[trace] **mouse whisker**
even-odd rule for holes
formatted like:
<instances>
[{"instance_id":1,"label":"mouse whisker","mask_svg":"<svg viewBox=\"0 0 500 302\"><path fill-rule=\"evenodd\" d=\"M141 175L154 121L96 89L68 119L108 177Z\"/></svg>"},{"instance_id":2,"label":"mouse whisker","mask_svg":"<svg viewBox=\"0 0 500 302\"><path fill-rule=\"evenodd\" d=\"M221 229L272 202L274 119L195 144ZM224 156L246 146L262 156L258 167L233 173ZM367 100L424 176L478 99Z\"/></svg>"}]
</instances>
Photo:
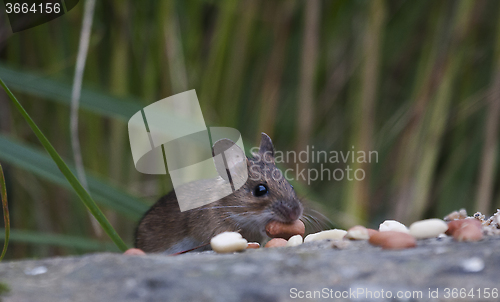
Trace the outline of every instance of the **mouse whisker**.
<instances>
[{"instance_id":1,"label":"mouse whisker","mask_svg":"<svg viewBox=\"0 0 500 302\"><path fill-rule=\"evenodd\" d=\"M306 217L310 223L311 228L312 226L313 231L317 232L320 231L324 230L324 229L319 222L315 217L309 214L305 214L304 217Z\"/></svg>"},{"instance_id":2,"label":"mouse whisker","mask_svg":"<svg viewBox=\"0 0 500 302\"><path fill-rule=\"evenodd\" d=\"M250 215L251 215L251 213L245 212L239 213L235 213L227 212L224 214L231 214L226 217L220 220L223 222L229 219L230 219L236 224L238 228L243 229L247 227L248 226L252 226L254 220L250 219L239 219Z\"/></svg>"},{"instance_id":3,"label":"mouse whisker","mask_svg":"<svg viewBox=\"0 0 500 302\"><path fill-rule=\"evenodd\" d=\"M314 225L318 232L326 229L330 229L335 225L327 217L320 212L311 208L306 208L304 214L303 212L303 216L305 216L309 218L311 222L311 225L315 224ZM316 217L319 216L321 217Z\"/></svg>"},{"instance_id":4,"label":"mouse whisker","mask_svg":"<svg viewBox=\"0 0 500 302\"><path fill-rule=\"evenodd\" d=\"M316 210L312 209L310 210L320 215L322 219L328 222L332 225L333 225L333 223L330 219L320 212Z\"/></svg>"},{"instance_id":5,"label":"mouse whisker","mask_svg":"<svg viewBox=\"0 0 500 302\"><path fill-rule=\"evenodd\" d=\"M310 220L309 219L306 215L302 215L299 219L301 221L305 224L310 224Z\"/></svg>"},{"instance_id":6,"label":"mouse whisker","mask_svg":"<svg viewBox=\"0 0 500 302\"><path fill-rule=\"evenodd\" d=\"M305 223L307 227L308 225L309 227L310 228L314 230L316 229L316 226L312 223L311 218L304 214L301 218L301 221Z\"/></svg>"},{"instance_id":7,"label":"mouse whisker","mask_svg":"<svg viewBox=\"0 0 500 302\"><path fill-rule=\"evenodd\" d=\"M234 220L236 222L238 221L234 218L238 218L245 215L245 214L249 214L246 212L240 213L236 213L226 212L222 214L231 214L221 220L222 221L226 221L224 220L230 219Z\"/></svg>"}]
</instances>

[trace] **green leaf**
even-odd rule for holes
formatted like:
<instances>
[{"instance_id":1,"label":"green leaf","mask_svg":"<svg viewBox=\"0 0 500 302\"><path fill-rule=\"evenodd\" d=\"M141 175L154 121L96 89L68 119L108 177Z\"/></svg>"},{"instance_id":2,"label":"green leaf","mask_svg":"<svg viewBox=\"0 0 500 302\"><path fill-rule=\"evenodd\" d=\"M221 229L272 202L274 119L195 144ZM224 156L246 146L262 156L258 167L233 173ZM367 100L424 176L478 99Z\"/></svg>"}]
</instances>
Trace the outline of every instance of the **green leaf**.
<instances>
[{"instance_id":1,"label":"green leaf","mask_svg":"<svg viewBox=\"0 0 500 302\"><path fill-rule=\"evenodd\" d=\"M69 106L71 101L71 85L63 82L40 76L32 72L26 72L7 67L0 64L0 73L5 82L14 89L27 94L39 97L47 98L47 100L57 102ZM80 103L80 108L108 117L122 120L127 122L134 114L144 108L141 104L148 103L143 100L129 97L119 98L100 92L88 89L82 88L81 92ZM187 119L166 112L162 112L165 116L165 120L171 122L175 127L168 128L174 135L177 129L188 129L192 128L193 123Z\"/></svg>"},{"instance_id":2,"label":"green leaf","mask_svg":"<svg viewBox=\"0 0 500 302\"><path fill-rule=\"evenodd\" d=\"M0 65L0 73L7 84L16 90L39 97L43 97L69 106L71 99L71 85L65 83L40 76L32 72L26 72ZM141 101L132 98L126 99L121 99L108 95L87 89L82 89L80 104L82 108L99 114L105 116L119 119L127 121L133 114L142 109Z\"/></svg>"},{"instance_id":3,"label":"green leaf","mask_svg":"<svg viewBox=\"0 0 500 302\"><path fill-rule=\"evenodd\" d=\"M118 250L115 245L110 242L103 242L76 236L64 235L31 231L23 230L18 230L12 229L10 235L10 240L14 242L48 245L81 249L86 250L103 251L103 250L116 252ZM3 229L0 228L1 233L0 235L0 239L4 239Z\"/></svg>"},{"instance_id":4,"label":"green leaf","mask_svg":"<svg viewBox=\"0 0 500 302\"><path fill-rule=\"evenodd\" d=\"M15 166L30 172L46 180L71 190L71 186L51 158L44 152L16 141L6 136L0 135L0 159ZM139 199L110 184L105 180L87 172L87 178L89 189L96 201L101 205L112 209L134 220L139 219L144 212L148 210L148 206ZM68 165L70 170L75 174L75 169L72 165Z\"/></svg>"},{"instance_id":5,"label":"green leaf","mask_svg":"<svg viewBox=\"0 0 500 302\"><path fill-rule=\"evenodd\" d=\"M99 223L106 233L120 249L120 250L125 251L127 246L109 222L102 212L97 206L95 202L68 167L51 144L50 143L19 102L5 84L1 78L0 83L15 106L27 122L44 147L50 155L82 201Z\"/></svg>"}]
</instances>

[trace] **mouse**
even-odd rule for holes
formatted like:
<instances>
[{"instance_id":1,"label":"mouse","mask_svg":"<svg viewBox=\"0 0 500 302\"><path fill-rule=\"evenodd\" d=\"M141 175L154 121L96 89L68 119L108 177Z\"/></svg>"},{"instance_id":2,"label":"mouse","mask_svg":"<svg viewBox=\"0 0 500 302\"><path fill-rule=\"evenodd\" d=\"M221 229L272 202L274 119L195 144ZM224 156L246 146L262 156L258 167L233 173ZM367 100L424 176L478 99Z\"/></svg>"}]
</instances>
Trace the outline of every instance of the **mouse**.
<instances>
[{"instance_id":1,"label":"mouse","mask_svg":"<svg viewBox=\"0 0 500 302\"><path fill-rule=\"evenodd\" d=\"M302 218L304 208L292 185L284 178L280 170L276 167L274 158L275 152L271 138L266 134L262 132L260 145L258 151L247 157L241 148L228 139L219 140L212 146L212 150L217 149L217 145L232 143L232 152L227 160L228 165L246 165L248 177L241 187L224 197L207 205L181 212L176 195L174 190L159 199L144 215L137 226L135 236L135 247L147 253L158 253L175 254L200 247L195 251L210 250L209 242L214 236L223 232L239 232L248 242L257 242L262 244L270 239L266 233L266 225L271 222L291 223ZM207 195L222 188L227 182L227 178L219 171L220 175L216 182L212 182L207 186L204 180L196 181L186 184L187 191L191 185L206 190Z\"/></svg>"}]
</instances>

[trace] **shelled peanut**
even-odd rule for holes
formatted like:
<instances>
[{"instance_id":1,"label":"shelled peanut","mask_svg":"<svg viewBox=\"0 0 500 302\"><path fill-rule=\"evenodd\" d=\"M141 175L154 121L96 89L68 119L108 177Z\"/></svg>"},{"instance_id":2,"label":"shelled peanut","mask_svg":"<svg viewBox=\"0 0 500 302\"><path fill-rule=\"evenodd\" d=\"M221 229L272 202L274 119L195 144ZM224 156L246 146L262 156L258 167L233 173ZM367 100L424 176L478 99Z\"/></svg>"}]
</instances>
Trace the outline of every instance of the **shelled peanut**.
<instances>
[{"instance_id":1,"label":"shelled peanut","mask_svg":"<svg viewBox=\"0 0 500 302\"><path fill-rule=\"evenodd\" d=\"M400 249L411 248L416 246L416 239L411 235L407 233L395 231L385 231L383 232L379 232L373 235L369 239L369 243L373 245L380 246L384 249Z\"/></svg>"},{"instance_id":2,"label":"shelled peanut","mask_svg":"<svg viewBox=\"0 0 500 302\"><path fill-rule=\"evenodd\" d=\"M269 237L274 238L282 238L286 240L295 235L299 235L303 236L305 232L305 226L303 222L297 219L295 222L288 224L276 221L271 222L267 224L266 229L266 233Z\"/></svg>"},{"instance_id":3,"label":"shelled peanut","mask_svg":"<svg viewBox=\"0 0 500 302\"><path fill-rule=\"evenodd\" d=\"M467 218L465 219L453 220L448 223L448 229L447 234L453 236L454 239L458 241L478 241L483 239L483 234L482 225L480 221L476 219L472 218Z\"/></svg>"}]
</instances>

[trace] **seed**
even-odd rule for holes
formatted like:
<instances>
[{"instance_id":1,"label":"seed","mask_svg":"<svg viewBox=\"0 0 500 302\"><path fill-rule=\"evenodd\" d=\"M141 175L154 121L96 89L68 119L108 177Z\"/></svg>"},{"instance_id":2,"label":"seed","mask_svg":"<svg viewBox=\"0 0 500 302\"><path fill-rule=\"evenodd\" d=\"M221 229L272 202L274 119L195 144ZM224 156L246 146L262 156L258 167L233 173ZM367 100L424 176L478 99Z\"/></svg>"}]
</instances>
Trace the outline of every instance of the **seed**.
<instances>
[{"instance_id":1,"label":"seed","mask_svg":"<svg viewBox=\"0 0 500 302\"><path fill-rule=\"evenodd\" d=\"M348 230L346 236L345 234L345 238L353 240L366 240L370 237L367 229L363 226L358 225L353 227Z\"/></svg>"},{"instance_id":2,"label":"seed","mask_svg":"<svg viewBox=\"0 0 500 302\"><path fill-rule=\"evenodd\" d=\"M282 238L274 238L272 239L266 243L265 248L283 247L285 247L287 244L287 240L286 240Z\"/></svg>"},{"instance_id":3,"label":"seed","mask_svg":"<svg viewBox=\"0 0 500 302\"><path fill-rule=\"evenodd\" d=\"M146 255L144 251L140 249L135 248L131 248L129 249L122 254L126 255Z\"/></svg>"},{"instance_id":4,"label":"seed","mask_svg":"<svg viewBox=\"0 0 500 302\"><path fill-rule=\"evenodd\" d=\"M453 236L455 240L460 241L478 241L482 239L483 239L483 232L481 228L481 227L474 223L463 223L462 226L453 232Z\"/></svg>"},{"instance_id":5,"label":"seed","mask_svg":"<svg viewBox=\"0 0 500 302\"><path fill-rule=\"evenodd\" d=\"M380 232L391 231L403 232L404 233L409 233L409 231L407 227L403 224L397 221L393 220L385 220L381 225L380 223L379 230Z\"/></svg>"},{"instance_id":6,"label":"seed","mask_svg":"<svg viewBox=\"0 0 500 302\"><path fill-rule=\"evenodd\" d=\"M451 213L444 217L444 220L447 221L451 221L459 219L463 219L467 217L468 217L466 210L462 208L458 211L455 211Z\"/></svg>"},{"instance_id":7,"label":"seed","mask_svg":"<svg viewBox=\"0 0 500 302\"><path fill-rule=\"evenodd\" d=\"M219 253L229 253L243 250L247 248L248 243L246 239L242 238L241 234L234 232L224 232L217 235L211 239L210 243L213 250Z\"/></svg>"},{"instance_id":8,"label":"seed","mask_svg":"<svg viewBox=\"0 0 500 302\"><path fill-rule=\"evenodd\" d=\"M368 232L369 237L370 237L379 232L380 231L368 228L367 230Z\"/></svg>"},{"instance_id":9,"label":"seed","mask_svg":"<svg viewBox=\"0 0 500 302\"><path fill-rule=\"evenodd\" d=\"M260 244L256 242L249 242L246 249L256 249L260 248Z\"/></svg>"},{"instance_id":10,"label":"seed","mask_svg":"<svg viewBox=\"0 0 500 302\"><path fill-rule=\"evenodd\" d=\"M332 230L322 231L317 233L311 234L305 237L304 242L323 240L329 239L334 240L343 239L343 238L347 233L347 231L338 229L334 229Z\"/></svg>"},{"instance_id":11,"label":"seed","mask_svg":"<svg viewBox=\"0 0 500 302\"><path fill-rule=\"evenodd\" d=\"M416 246L416 242L415 238L411 235L406 233L395 231L383 231L385 232L380 232L371 236L368 242L373 245L380 246L384 249L402 249L414 247Z\"/></svg>"},{"instance_id":12,"label":"seed","mask_svg":"<svg viewBox=\"0 0 500 302\"><path fill-rule=\"evenodd\" d=\"M303 239L301 235L295 235L291 237L288 240L286 246L297 246L302 244L303 243Z\"/></svg>"},{"instance_id":13,"label":"seed","mask_svg":"<svg viewBox=\"0 0 500 302\"><path fill-rule=\"evenodd\" d=\"M303 221L297 220L292 223L286 224L281 222L275 221L270 222L266 226L266 232L269 237L274 238L282 238L287 240L291 237L295 235L304 235L305 231L305 227Z\"/></svg>"},{"instance_id":14,"label":"seed","mask_svg":"<svg viewBox=\"0 0 500 302\"><path fill-rule=\"evenodd\" d=\"M448 227L447 223L440 219L428 219L424 220L418 221L410 225L409 231L411 235L418 239L430 238L434 238L447 231Z\"/></svg>"},{"instance_id":15,"label":"seed","mask_svg":"<svg viewBox=\"0 0 500 302\"><path fill-rule=\"evenodd\" d=\"M453 235L455 231L467 224L473 224L477 226L479 228L481 228L482 225L480 221L474 218L468 218L466 219L461 219L455 220L448 222L448 229L446 232L447 235Z\"/></svg>"}]
</instances>

